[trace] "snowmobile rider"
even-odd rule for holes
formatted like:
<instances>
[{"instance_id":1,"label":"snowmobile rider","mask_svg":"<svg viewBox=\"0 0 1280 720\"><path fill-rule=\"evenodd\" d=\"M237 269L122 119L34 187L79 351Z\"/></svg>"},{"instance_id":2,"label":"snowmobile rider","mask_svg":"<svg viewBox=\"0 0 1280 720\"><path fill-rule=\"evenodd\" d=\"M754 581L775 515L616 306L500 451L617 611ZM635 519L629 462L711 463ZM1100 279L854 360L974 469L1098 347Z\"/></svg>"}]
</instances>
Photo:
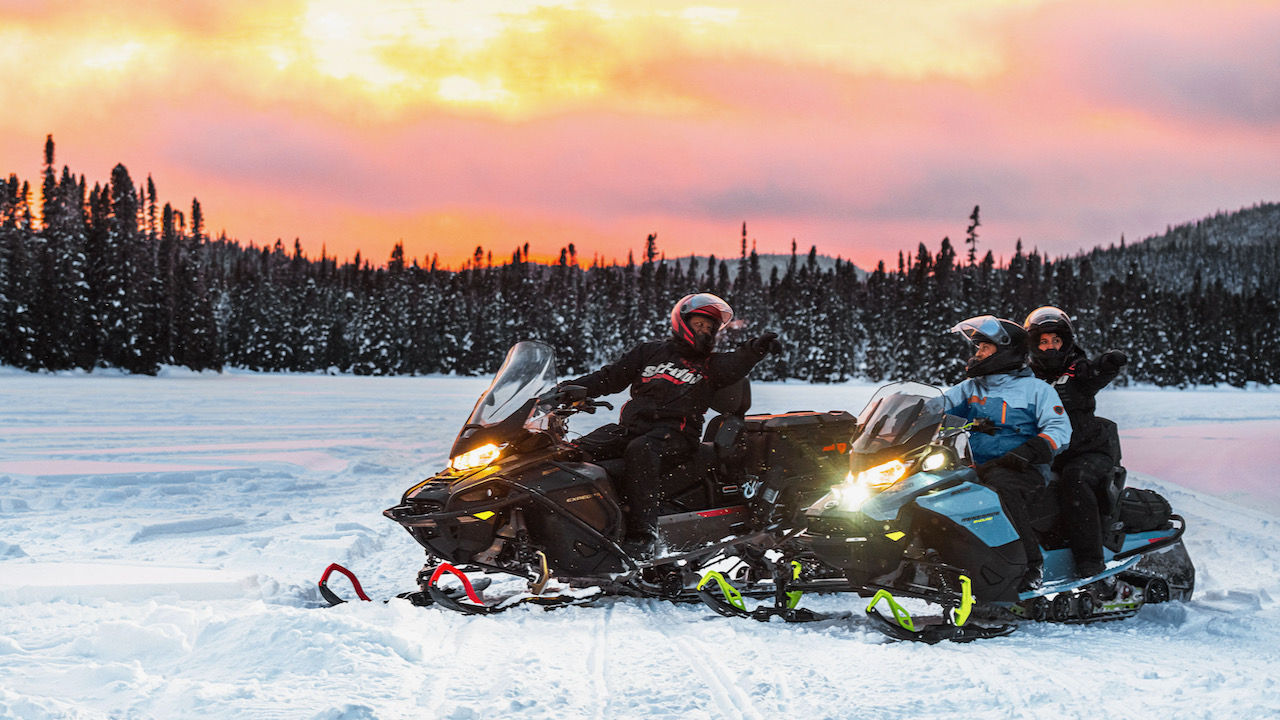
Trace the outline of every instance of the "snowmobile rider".
<instances>
[{"instance_id":1,"label":"snowmobile rider","mask_svg":"<svg viewBox=\"0 0 1280 720\"><path fill-rule=\"evenodd\" d=\"M717 333L732 320L733 311L725 301L707 292L683 296L671 310L672 338L642 343L614 362L584 376L558 384L562 392L574 393L594 397L620 392L630 385L632 398L621 408L619 424L607 424L581 437L575 444L594 460L624 457L627 465L619 489L629 505L625 543L639 553L651 552L656 533L659 506L664 496L662 471L691 457L699 441L704 417L717 390L743 379L767 353L782 351L776 333L766 332L730 352L713 352Z\"/></svg>"},{"instance_id":2,"label":"snowmobile rider","mask_svg":"<svg viewBox=\"0 0 1280 720\"><path fill-rule=\"evenodd\" d=\"M1072 428L1071 444L1055 457L1052 468L1059 475L1058 496L1067 536L1078 574L1082 577L1090 577L1105 571L1099 498L1112 478L1113 468L1121 462L1118 432L1114 422L1095 416L1097 392L1111 382L1127 362L1125 354L1116 350L1107 351L1092 362L1074 339L1075 333L1068 315L1057 307L1043 306L1028 314L1023 326L1028 335L1029 365L1036 377L1054 386L1069 418Z\"/></svg>"},{"instance_id":3,"label":"snowmobile rider","mask_svg":"<svg viewBox=\"0 0 1280 720\"><path fill-rule=\"evenodd\" d=\"M976 421L969 442L980 480L997 492L1006 513L1022 541L1028 564L1019 588L1023 591L1039 588L1043 570L1043 558L1031 521L1030 507L1035 494L1047 484L1050 460L1071 440L1071 425L1051 386L1036 378L1026 366L1026 333L1018 323L985 314L963 321L951 328L973 344L976 352L966 363L966 379L943 393L944 412Z\"/></svg>"}]
</instances>

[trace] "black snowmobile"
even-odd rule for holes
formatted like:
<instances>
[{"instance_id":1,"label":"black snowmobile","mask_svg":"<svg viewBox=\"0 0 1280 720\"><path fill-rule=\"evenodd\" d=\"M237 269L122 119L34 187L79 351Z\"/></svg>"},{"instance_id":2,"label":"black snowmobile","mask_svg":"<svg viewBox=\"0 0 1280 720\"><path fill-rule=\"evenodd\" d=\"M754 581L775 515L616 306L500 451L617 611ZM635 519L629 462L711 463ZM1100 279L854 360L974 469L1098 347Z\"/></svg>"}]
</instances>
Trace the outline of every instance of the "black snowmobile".
<instances>
[{"instance_id":1,"label":"black snowmobile","mask_svg":"<svg viewBox=\"0 0 1280 720\"><path fill-rule=\"evenodd\" d=\"M1012 632L1019 618L1068 622L1088 622L1132 616L1143 604L1190 599L1196 573L1181 540L1187 524L1150 490L1124 490L1125 470L1117 466L1100 505L1104 515L1106 570L1095 576L1079 577L1059 528L1055 487L1048 485L1033 504L1034 523L1044 556L1043 587L1033 592L1018 592L1026 565L1025 551L995 492L979 482L968 447L968 421L941 413L940 389L908 381L881 387L861 414L850 454L851 471L847 479L806 510L807 526L802 538L821 561L841 569L861 594L875 596L866 610L875 626L893 638L931 642L988 637ZM941 617L915 618L899 598L915 598L942 608ZM891 618L879 612L881 602L890 609Z\"/></svg>"},{"instance_id":2,"label":"black snowmobile","mask_svg":"<svg viewBox=\"0 0 1280 720\"><path fill-rule=\"evenodd\" d=\"M591 461L567 439L569 417L610 405L594 400L565 400L572 394L557 391L553 350L540 342L524 341L513 346L490 386L481 396L452 446L450 467L406 490L400 503L383 513L404 527L426 550L428 561L418 576L419 591L402 595L420 605L436 604L465 613L488 614L525 602L549 605L586 603L601 593L693 599L699 571L714 564L745 583L748 594L774 591L781 573L795 579L797 565L778 566L772 559L796 532L790 521L843 476L855 418L846 412L746 416L751 393L746 380L720 390L712 403L713 416L693 460L674 469L664 483L667 498L658 523L657 556L641 560L622 547L624 511L613 481L625 468L622 460ZM514 575L529 581L526 590L485 601L479 592L489 579ZM462 586L442 587L440 580L452 575ZM322 584L321 590L331 602L339 599ZM568 588L551 590L551 580ZM489 575L473 583L476 571Z\"/></svg>"}]
</instances>

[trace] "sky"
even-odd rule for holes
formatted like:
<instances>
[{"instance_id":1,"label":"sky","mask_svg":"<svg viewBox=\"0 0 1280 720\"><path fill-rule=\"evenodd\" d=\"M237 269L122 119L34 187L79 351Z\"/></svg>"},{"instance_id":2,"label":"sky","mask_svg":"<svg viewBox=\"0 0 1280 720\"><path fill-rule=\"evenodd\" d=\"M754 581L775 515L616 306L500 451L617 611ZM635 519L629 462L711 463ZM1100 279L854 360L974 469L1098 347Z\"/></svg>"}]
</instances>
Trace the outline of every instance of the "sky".
<instances>
[{"instance_id":1,"label":"sky","mask_svg":"<svg viewBox=\"0 0 1280 720\"><path fill-rule=\"evenodd\" d=\"M527 242L534 258L551 258L571 242L581 257L619 258L642 251L651 232L666 255L738 255L743 221L759 253L789 252L792 243L869 267L919 245L962 240L973 206L980 206L979 249L1007 259L1017 241L1053 256L1157 234L1170 226L1280 197L1280 2L1164 0L808 0L802 3L650 0L211 0L103 2L0 0L0 173L38 182L47 134L57 143L56 164L101 183L123 162L137 183L151 175L161 200L183 210L198 197L210 232L261 245L298 240L309 257L362 255L380 265L400 241L408 257L458 266L480 245L500 259Z\"/></svg>"}]
</instances>

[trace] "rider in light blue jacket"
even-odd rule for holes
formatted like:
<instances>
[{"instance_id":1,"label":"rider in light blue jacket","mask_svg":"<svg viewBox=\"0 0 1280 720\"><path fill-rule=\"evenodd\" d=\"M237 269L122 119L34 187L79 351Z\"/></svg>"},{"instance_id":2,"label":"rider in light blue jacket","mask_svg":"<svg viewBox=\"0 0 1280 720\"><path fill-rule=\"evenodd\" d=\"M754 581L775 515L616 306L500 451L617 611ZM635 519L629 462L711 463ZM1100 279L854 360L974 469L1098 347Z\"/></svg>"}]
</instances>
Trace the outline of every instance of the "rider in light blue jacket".
<instances>
[{"instance_id":1,"label":"rider in light blue jacket","mask_svg":"<svg viewBox=\"0 0 1280 720\"><path fill-rule=\"evenodd\" d=\"M997 492L1012 524L1019 533L1028 560L1022 589L1034 589L1041 581L1043 557L1030 522L1029 506L1036 492L1047 484L1052 457L1070 442L1071 424L1053 387L1038 379L1026 366L1026 333L1018 323L988 315L969 318L951 329L965 336L975 346L975 354L966 364L966 379L943 393L944 412L979 422L969 440L980 479Z\"/></svg>"},{"instance_id":2,"label":"rider in light blue jacket","mask_svg":"<svg viewBox=\"0 0 1280 720\"><path fill-rule=\"evenodd\" d=\"M1045 442L1054 456L1068 444L1071 434L1071 427L1057 394L1048 384L1036 379L1032 371L1024 367L1007 373L967 378L943 393L948 413L974 420L988 418L995 426L991 434L976 434L969 439L975 463L982 464L996 459L1036 438ZM1048 476L1047 458L1044 463L1036 463Z\"/></svg>"}]
</instances>

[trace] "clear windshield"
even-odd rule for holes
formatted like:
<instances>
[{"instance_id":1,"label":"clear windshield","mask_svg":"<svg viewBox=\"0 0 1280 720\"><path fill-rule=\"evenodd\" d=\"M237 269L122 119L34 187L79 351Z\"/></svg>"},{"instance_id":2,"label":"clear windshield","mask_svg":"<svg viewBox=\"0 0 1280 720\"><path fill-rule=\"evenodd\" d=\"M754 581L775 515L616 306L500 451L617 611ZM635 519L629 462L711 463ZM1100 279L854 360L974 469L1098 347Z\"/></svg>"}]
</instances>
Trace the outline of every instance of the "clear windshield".
<instances>
[{"instance_id":1,"label":"clear windshield","mask_svg":"<svg viewBox=\"0 0 1280 720\"><path fill-rule=\"evenodd\" d=\"M940 398L943 391L934 387L914 382L899 382L882 387L871 399L858 418L859 433L851 447L854 454L869 455L910 442L914 447L929 442L943 419Z\"/></svg>"},{"instance_id":2,"label":"clear windshield","mask_svg":"<svg viewBox=\"0 0 1280 720\"><path fill-rule=\"evenodd\" d=\"M502 422L525 406L528 401L549 391L556 385L556 374L554 352L548 345L534 341L521 341L511 348L489 387L478 400L467 422L468 426L489 426Z\"/></svg>"}]
</instances>

